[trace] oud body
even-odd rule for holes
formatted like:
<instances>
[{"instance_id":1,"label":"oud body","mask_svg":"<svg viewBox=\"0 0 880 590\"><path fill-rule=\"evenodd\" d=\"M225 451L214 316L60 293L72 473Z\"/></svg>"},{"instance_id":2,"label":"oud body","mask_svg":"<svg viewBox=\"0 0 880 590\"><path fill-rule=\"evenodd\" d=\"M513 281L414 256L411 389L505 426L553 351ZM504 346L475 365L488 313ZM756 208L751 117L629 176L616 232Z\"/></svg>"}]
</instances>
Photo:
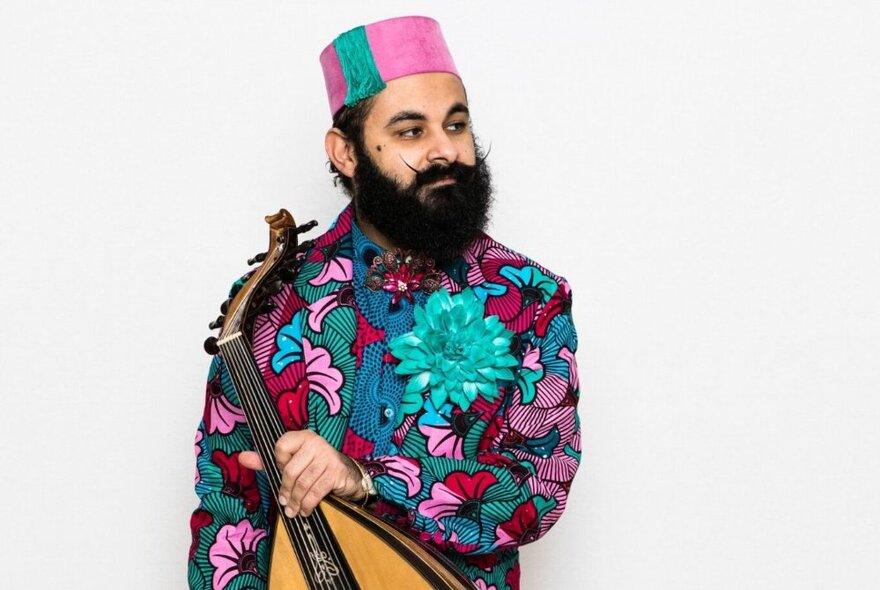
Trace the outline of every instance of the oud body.
<instances>
[{"instance_id":1,"label":"oud body","mask_svg":"<svg viewBox=\"0 0 880 590\"><path fill-rule=\"evenodd\" d=\"M471 588L470 584L464 586L458 575L449 571L450 565L439 562L436 557L420 543L406 536L390 525L362 512L360 508L338 499L323 501L319 508L330 526L351 570L353 577L362 589L434 590L438 588ZM312 590L304 573L305 569L299 561L279 517L275 531L270 569L269 590ZM321 580L329 580L335 572L330 571Z\"/></svg>"}]
</instances>

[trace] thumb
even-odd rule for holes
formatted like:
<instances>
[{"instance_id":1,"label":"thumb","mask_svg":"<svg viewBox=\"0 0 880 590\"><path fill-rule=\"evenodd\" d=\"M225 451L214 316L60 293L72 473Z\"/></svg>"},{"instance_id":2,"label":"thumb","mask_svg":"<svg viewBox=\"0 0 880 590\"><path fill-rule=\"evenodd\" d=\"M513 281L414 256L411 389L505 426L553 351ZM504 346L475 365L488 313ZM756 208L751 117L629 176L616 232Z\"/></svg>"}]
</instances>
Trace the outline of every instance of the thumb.
<instances>
[{"instance_id":1,"label":"thumb","mask_svg":"<svg viewBox=\"0 0 880 590\"><path fill-rule=\"evenodd\" d=\"M263 464L258 454L253 451L243 451L239 453L238 460L241 465L252 470L263 470Z\"/></svg>"}]
</instances>

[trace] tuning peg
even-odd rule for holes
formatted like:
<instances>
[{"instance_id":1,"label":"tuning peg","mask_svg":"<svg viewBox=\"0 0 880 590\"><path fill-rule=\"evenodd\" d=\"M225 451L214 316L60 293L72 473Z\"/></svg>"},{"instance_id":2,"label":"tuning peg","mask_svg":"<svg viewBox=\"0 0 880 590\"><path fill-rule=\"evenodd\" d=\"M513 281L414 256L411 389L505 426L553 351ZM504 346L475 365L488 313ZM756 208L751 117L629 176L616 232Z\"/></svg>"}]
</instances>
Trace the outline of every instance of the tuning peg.
<instances>
[{"instance_id":1,"label":"tuning peg","mask_svg":"<svg viewBox=\"0 0 880 590\"><path fill-rule=\"evenodd\" d=\"M268 301L262 305L257 311L258 314L265 314L274 311L277 307L273 302Z\"/></svg>"},{"instance_id":2,"label":"tuning peg","mask_svg":"<svg viewBox=\"0 0 880 590\"><path fill-rule=\"evenodd\" d=\"M209 324L209 329L214 330L222 327L225 321L225 316L221 315L218 318Z\"/></svg>"},{"instance_id":3,"label":"tuning peg","mask_svg":"<svg viewBox=\"0 0 880 590\"><path fill-rule=\"evenodd\" d=\"M299 226L295 229L295 234L301 234L309 231L319 224L316 220L312 220Z\"/></svg>"},{"instance_id":4,"label":"tuning peg","mask_svg":"<svg viewBox=\"0 0 880 590\"><path fill-rule=\"evenodd\" d=\"M252 265L258 263L262 263L265 259L268 253L264 252L256 254L253 258L248 259L247 264Z\"/></svg>"},{"instance_id":5,"label":"tuning peg","mask_svg":"<svg viewBox=\"0 0 880 590\"><path fill-rule=\"evenodd\" d=\"M314 244L314 240L307 240L300 243L294 251L298 253L304 252L312 248Z\"/></svg>"},{"instance_id":6,"label":"tuning peg","mask_svg":"<svg viewBox=\"0 0 880 590\"><path fill-rule=\"evenodd\" d=\"M217 344L217 338L212 336L207 338L204 342L204 349L209 355L213 356L219 353L219 348Z\"/></svg>"},{"instance_id":7,"label":"tuning peg","mask_svg":"<svg viewBox=\"0 0 880 590\"><path fill-rule=\"evenodd\" d=\"M229 298L222 303L220 307L221 314L226 315L227 312L232 301L232 298Z\"/></svg>"},{"instance_id":8,"label":"tuning peg","mask_svg":"<svg viewBox=\"0 0 880 590\"><path fill-rule=\"evenodd\" d=\"M278 274L279 278L285 283L291 283L295 280L298 273L298 268L294 267L283 267L279 269Z\"/></svg>"}]
</instances>

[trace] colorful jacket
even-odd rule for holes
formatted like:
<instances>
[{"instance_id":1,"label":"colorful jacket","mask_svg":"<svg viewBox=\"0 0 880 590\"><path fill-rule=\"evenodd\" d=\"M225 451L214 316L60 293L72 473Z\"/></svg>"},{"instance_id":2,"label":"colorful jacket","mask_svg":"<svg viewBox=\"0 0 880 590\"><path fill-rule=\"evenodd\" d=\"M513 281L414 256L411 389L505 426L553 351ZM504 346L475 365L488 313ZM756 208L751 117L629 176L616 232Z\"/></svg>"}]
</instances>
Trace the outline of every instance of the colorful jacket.
<instances>
[{"instance_id":1,"label":"colorful jacket","mask_svg":"<svg viewBox=\"0 0 880 590\"><path fill-rule=\"evenodd\" d=\"M352 296L351 206L347 208L306 254L296 280L274 296L275 310L257 320L254 329L254 354L267 387L287 429L311 428L341 451L364 462L380 495L373 511L441 549L484 590L519 588L518 547L542 536L561 516L580 457L580 429L576 409L579 393L575 356L577 340L571 317L571 293L566 281L483 234L463 256L440 268L440 285L452 295L468 288L483 302L486 316L494 315L513 333L511 351L518 363L511 379L497 382L498 395L477 397L466 412L457 407L440 415L431 403L402 407L392 437L396 454L375 456L372 443L357 435L350 426L355 379L364 347L384 335L367 321ZM189 555L189 587L218 589L265 588L274 508L264 476L239 466L237 454L253 448L250 432L222 359L217 355L210 366L203 419L196 434L196 491L201 503L191 517L192 543Z\"/></svg>"}]
</instances>

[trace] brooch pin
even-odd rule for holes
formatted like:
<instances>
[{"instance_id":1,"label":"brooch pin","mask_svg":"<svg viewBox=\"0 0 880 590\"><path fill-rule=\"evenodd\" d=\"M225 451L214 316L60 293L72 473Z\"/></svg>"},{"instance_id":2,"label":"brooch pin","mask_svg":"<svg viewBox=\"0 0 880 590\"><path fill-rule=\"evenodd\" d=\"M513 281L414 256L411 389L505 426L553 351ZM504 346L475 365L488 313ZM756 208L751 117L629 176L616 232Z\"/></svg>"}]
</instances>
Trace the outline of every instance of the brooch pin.
<instances>
[{"instance_id":1,"label":"brooch pin","mask_svg":"<svg viewBox=\"0 0 880 590\"><path fill-rule=\"evenodd\" d=\"M391 304L397 304L402 298L406 298L410 303L414 301L412 293L421 290L428 294L435 292L440 287L440 277L436 270L434 260L415 253L403 253L398 249L392 252L386 250L381 256L376 256L366 274L366 287L376 292L383 290L393 293Z\"/></svg>"}]
</instances>

